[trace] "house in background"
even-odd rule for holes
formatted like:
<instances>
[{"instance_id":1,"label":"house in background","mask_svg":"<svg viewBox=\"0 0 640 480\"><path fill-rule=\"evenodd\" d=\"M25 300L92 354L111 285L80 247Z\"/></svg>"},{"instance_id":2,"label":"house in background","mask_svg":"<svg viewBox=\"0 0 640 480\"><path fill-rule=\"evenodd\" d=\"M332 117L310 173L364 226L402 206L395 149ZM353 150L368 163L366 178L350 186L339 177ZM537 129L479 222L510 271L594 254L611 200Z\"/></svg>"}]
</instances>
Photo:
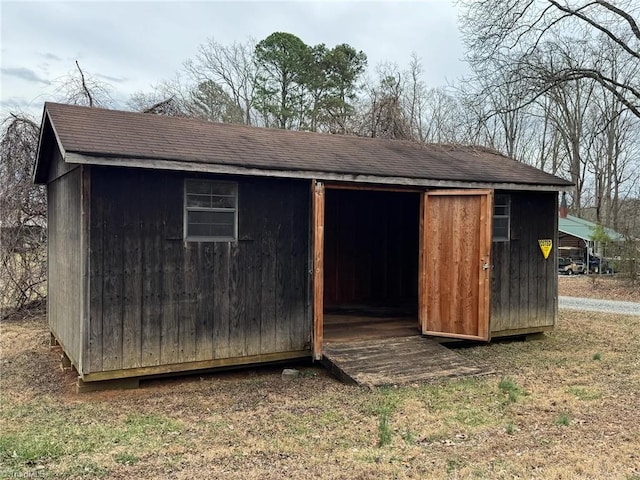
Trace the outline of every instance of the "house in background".
<instances>
[{"instance_id":1,"label":"house in background","mask_svg":"<svg viewBox=\"0 0 640 480\"><path fill-rule=\"evenodd\" d=\"M559 222L558 226L559 234L559 240L560 256L568 257L582 260L593 267L590 270L598 272L598 267L593 268L594 258L601 259L608 255L602 242L594 241L594 234L596 234L598 227L596 223L574 216L568 214L560 207ZM621 234L607 227L602 228L612 244L621 243L625 241L625 237Z\"/></svg>"},{"instance_id":2,"label":"house in background","mask_svg":"<svg viewBox=\"0 0 640 480\"><path fill-rule=\"evenodd\" d=\"M394 322L409 326L408 334L486 341L493 337L544 331L553 327L557 314L558 192L571 183L485 149L268 129L49 103L44 110L34 181L47 185L49 249L48 320L51 333L79 374L79 383L183 372L297 358L323 359L325 342L337 341L341 332L357 338L360 326L391 333ZM542 243L554 246L548 258L541 250Z\"/></svg>"}]
</instances>

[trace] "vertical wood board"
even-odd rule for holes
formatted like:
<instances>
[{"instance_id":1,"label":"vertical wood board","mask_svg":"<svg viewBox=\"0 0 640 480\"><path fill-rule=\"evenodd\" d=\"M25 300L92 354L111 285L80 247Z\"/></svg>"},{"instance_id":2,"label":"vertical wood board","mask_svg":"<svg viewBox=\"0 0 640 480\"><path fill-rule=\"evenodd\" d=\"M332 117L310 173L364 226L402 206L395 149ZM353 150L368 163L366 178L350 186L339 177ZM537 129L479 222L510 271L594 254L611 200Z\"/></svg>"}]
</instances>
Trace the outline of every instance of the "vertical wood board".
<instances>
[{"instance_id":1,"label":"vertical wood board","mask_svg":"<svg viewBox=\"0 0 640 480\"><path fill-rule=\"evenodd\" d=\"M313 358L317 360L322 359L323 351L323 326L324 294L324 248L325 196L324 185L320 182L312 181L313 215L312 223L313 227L313 284L314 290L313 313L314 317L313 330Z\"/></svg>"}]
</instances>

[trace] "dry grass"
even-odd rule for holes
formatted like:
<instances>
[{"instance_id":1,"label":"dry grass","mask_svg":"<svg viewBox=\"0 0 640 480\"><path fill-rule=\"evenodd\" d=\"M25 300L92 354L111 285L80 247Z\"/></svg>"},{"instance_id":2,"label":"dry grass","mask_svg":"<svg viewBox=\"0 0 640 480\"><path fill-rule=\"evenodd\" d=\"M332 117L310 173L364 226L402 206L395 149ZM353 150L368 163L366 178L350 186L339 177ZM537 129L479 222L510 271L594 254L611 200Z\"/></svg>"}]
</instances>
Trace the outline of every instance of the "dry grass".
<instances>
[{"instance_id":1,"label":"dry grass","mask_svg":"<svg viewBox=\"0 0 640 480\"><path fill-rule=\"evenodd\" d=\"M148 382L136 390L73 394L73 375L61 371L57 357L47 347L47 333L43 318L2 323L1 337L0 478L24 475L47 477L127 479L132 478L184 479L203 478L336 478L370 479L387 478L536 478L553 479L598 478L640 479L640 435L637 423L640 406L640 317L562 312L557 329L536 342L501 342L459 350L464 356L492 366L499 374L487 378L457 380L435 385L370 391L340 384L319 368L302 365L303 377L292 381L282 381L279 369L270 368Z\"/></svg>"},{"instance_id":2,"label":"dry grass","mask_svg":"<svg viewBox=\"0 0 640 480\"><path fill-rule=\"evenodd\" d=\"M627 301L640 302L640 283L632 284L628 278L618 276L602 275L586 275L562 276L559 276L559 295L566 296L592 298Z\"/></svg>"}]
</instances>

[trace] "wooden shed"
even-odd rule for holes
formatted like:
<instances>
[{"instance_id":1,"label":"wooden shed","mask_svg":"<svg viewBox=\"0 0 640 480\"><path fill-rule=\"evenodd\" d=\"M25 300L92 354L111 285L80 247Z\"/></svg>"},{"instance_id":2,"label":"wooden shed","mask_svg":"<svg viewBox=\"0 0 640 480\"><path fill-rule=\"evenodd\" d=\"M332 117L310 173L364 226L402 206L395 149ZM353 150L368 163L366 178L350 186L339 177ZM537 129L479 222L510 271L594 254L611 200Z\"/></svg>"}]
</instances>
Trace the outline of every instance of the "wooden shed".
<instances>
[{"instance_id":1,"label":"wooden shed","mask_svg":"<svg viewBox=\"0 0 640 480\"><path fill-rule=\"evenodd\" d=\"M546 259L538 242L558 244L558 192L571 184L564 180L485 149L258 128L119 111L45 103L34 182L47 185L49 253L48 319L51 332L84 382L154 375L306 357L322 359L324 343L352 328L352 321L383 334L397 324L423 335L487 341L492 337L538 332L552 328L557 316L556 248Z\"/></svg>"}]
</instances>

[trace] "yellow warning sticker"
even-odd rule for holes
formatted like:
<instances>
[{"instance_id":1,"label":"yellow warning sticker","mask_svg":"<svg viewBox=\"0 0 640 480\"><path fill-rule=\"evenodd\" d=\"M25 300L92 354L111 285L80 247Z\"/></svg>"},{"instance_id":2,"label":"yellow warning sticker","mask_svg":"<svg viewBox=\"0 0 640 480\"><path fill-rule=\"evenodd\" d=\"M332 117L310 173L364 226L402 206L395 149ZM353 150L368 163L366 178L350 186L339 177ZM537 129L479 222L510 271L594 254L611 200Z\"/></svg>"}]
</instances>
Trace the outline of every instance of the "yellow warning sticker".
<instances>
[{"instance_id":1,"label":"yellow warning sticker","mask_svg":"<svg viewBox=\"0 0 640 480\"><path fill-rule=\"evenodd\" d=\"M538 242L541 250L545 259L547 259L552 249L552 243L553 243L551 239L539 239Z\"/></svg>"}]
</instances>

